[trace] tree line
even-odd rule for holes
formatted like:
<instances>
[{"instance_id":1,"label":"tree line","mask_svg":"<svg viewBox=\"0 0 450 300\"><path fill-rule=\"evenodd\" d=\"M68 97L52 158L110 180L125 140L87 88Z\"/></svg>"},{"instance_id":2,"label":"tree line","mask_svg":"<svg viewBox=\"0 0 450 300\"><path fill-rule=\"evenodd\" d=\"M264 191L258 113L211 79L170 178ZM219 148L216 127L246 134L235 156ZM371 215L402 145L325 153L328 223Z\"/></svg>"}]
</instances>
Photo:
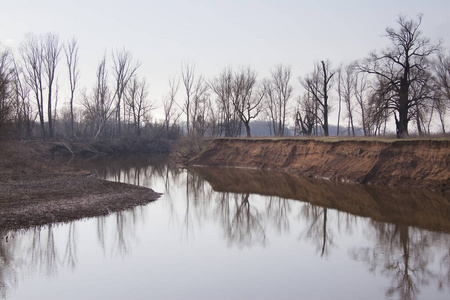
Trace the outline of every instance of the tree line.
<instances>
[{"instance_id":1,"label":"tree line","mask_svg":"<svg viewBox=\"0 0 450 300\"><path fill-rule=\"evenodd\" d=\"M114 50L110 58L104 55L97 66L95 80L89 89L79 87L80 72L79 67L78 41L74 39L63 43L56 34L27 35L16 53L0 45L0 131L21 139L40 138L48 139L61 138L81 140L118 139L143 136L153 139L176 139L184 134L234 137L244 135L251 136L250 123L258 118L266 121L273 136L285 136L289 126L294 124L295 135L329 135L330 112L337 109L337 135L355 135L359 127L365 136L387 134L388 122L394 120L397 138L406 137L411 131L410 124L415 124L417 134L431 134L432 120L438 120L441 132L446 133L446 117L450 102L450 53L439 43L433 43L421 33L422 16L412 19L398 17L396 28L386 28L385 36L391 45L382 51L375 51L366 58L333 69L331 61L324 60L315 63L313 72L298 78L302 90L298 96L294 96L291 66L281 64L273 67L268 77L261 80L250 66L237 69L228 66L210 80L197 73L193 62L182 62L180 78L170 78L168 94L157 104L149 100L149 83L139 72L141 63L127 50ZM59 79L64 75L69 83L67 87L68 104L61 108ZM163 109L162 119L157 121L152 112L157 106Z\"/></svg>"}]
</instances>

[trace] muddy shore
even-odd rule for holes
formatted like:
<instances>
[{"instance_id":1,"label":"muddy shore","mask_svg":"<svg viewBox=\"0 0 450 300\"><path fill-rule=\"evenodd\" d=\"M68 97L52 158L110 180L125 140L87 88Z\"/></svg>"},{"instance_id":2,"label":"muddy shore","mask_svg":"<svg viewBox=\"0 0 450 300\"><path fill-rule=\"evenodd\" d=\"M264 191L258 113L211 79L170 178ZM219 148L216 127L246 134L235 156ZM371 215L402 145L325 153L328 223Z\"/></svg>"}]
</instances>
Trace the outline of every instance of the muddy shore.
<instances>
[{"instance_id":1,"label":"muddy shore","mask_svg":"<svg viewBox=\"0 0 450 300\"><path fill-rule=\"evenodd\" d=\"M2 142L0 144L0 229L4 230L31 227L56 222L65 222L77 219L108 214L114 212L133 208L133 207L146 204L157 199L161 195L150 189L131 185L105 181L97 178L85 171L75 169L61 163L60 159L53 158L50 150L55 145L39 142Z\"/></svg>"}]
</instances>

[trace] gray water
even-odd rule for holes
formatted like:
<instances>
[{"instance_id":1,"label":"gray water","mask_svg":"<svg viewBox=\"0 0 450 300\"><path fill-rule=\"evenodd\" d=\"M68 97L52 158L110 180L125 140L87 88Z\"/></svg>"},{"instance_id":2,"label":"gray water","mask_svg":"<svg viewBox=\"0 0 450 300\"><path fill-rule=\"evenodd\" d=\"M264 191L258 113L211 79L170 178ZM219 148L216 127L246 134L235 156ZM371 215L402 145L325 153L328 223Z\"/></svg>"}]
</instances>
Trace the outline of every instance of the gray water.
<instances>
[{"instance_id":1,"label":"gray water","mask_svg":"<svg viewBox=\"0 0 450 300\"><path fill-rule=\"evenodd\" d=\"M447 195L422 191L343 185L279 173L250 170L210 169L182 170L170 165L164 157L150 158L146 157L106 158L76 160L69 163L94 172L104 179L149 187L164 194L156 201L144 206L106 216L75 221L65 224L51 224L32 229L6 232L1 231L0 258L0 297L8 299L450 299L450 249L449 200Z\"/></svg>"}]
</instances>

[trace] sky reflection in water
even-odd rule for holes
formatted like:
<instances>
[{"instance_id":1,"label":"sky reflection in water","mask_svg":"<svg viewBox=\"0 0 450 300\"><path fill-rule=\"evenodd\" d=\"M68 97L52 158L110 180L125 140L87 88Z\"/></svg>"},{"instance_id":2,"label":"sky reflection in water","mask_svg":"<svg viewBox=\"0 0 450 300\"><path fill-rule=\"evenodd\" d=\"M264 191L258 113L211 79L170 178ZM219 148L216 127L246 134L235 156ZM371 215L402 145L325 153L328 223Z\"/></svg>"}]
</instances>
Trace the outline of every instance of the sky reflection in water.
<instances>
[{"instance_id":1,"label":"sky reflection in water","mask_svg":"<svg viewBox=\"0 0 450 300\"><path fill-rule=\"evenodd\" d=\"M0 231L2 238L0 246L0 296L7 299L297 299L447 299L450 295L450 243L448 210L434 209L436 203L449 207L447 195L417 192L406 196L408 205L393 206L391 200L399 197L393 190L356 186L345 186L278 173L255 171L206 169L181 170L171 166L162 158L135 157L131 158L103 158L70 162L94 172L100 177L150 187L165 194L155 203L107 216L13 232Z\"/></svg>"}]
</instances>

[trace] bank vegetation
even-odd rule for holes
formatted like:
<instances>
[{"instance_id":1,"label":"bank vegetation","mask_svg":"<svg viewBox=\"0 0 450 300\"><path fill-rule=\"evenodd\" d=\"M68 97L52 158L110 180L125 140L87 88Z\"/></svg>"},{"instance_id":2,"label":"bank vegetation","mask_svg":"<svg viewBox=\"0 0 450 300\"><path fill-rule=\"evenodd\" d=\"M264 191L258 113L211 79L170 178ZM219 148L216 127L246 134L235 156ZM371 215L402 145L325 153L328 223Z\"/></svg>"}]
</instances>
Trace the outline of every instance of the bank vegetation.
<instances>
[{"instance_id":1,"label":"bank vegetation","mask_svg":"<svg viewBox=\"0 0 450 300\"><path fill-rule=\"evenodd\" d=\"M252 136L251 125L256 120L266 122L266 135L275 136L297 135L302 136L356 135L375 136L393 134L403 139L411 133L422 135L447 132L450 97L450 53L440 42L432 42L421 32L422 16L414 18L399 17L395 28L386 28L385 35L391 44L386 49L374 51L365 58L357 58L351 63L332 62L324 58L311 63L313 70L300 76L293 74L290 65L282 64L274 66L266 78L259 78L257 71L250 66L237 68L227 67L209 79L197 73L194 62L181 62L180 75L169 80L167 94L161 99L153 99L150 85L140 67L142 63L127 49L114 50L103 56L97 64L94 81L86 86L80 86L81 76L79 50L80 46L76 38L64 42L54 33L27 35L17 49L8 49L0 45L0 134L2 138L23 140L36 139L129 144L141 145L143 151L170 152L172 143L182 136L236 137L241 135ZM336 132L331 131L330 119L336 120ZM299 90L294 90L294 82L298 82Z\"/></svg>"}]
</instances>

